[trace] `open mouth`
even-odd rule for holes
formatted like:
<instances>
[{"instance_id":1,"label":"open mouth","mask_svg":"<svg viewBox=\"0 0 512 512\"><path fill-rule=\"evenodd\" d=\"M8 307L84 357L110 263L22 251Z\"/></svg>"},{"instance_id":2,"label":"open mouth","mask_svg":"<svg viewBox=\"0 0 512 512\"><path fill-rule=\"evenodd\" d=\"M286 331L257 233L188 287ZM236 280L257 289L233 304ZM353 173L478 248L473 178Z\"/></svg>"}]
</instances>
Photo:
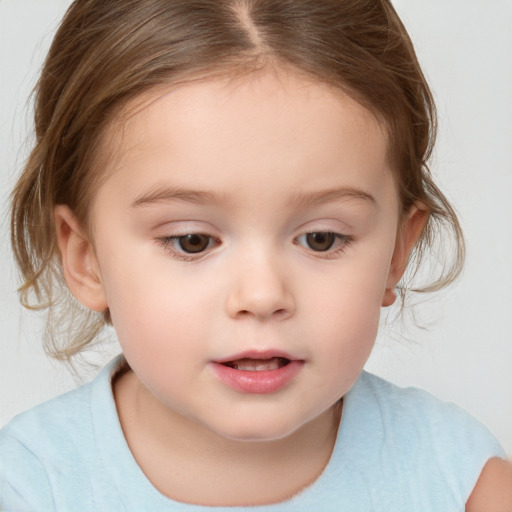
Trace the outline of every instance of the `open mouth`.
<instances>
[{"instance_id":1,"label":"open mouth","mask_svg":"<svg viewBox=\"0 0 512 512\"><path fill-rule=\"evenodd\" d=\"M292 362L288 359L283 357L274 357L267 359L258 359L244 358L231 361L222 362L223 365L236 370L259 372L260 371L264 371L277 370L286 366Z\"/></svg>"},{"instance_id":2,"label":"open mouth","mask_svg":"<svg viewBox=\"0 0 512 512\"><path fill-rule=\"evenodd\" d=\"M288 386L299 375L306 361L273 350L264 352L250 351L231 356L223 360L212 361L212 369L221 382L237 392L252 394L268 394L277 392Z\"/></svg>"}]
</instances>

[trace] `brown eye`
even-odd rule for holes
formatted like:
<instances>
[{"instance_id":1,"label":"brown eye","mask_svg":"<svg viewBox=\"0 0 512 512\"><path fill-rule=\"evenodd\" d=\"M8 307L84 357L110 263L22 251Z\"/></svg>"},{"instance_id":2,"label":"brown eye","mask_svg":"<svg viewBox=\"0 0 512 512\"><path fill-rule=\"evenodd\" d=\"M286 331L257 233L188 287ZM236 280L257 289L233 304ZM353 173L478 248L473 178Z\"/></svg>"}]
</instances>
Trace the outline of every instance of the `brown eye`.
<instances>
[{"instance_id":1,"label":"brown eye","mask_svg":"<svg viewBox=\"0 0 512 512\"><path fill-rule=\"evenodd\" d=\"M329 232L315 232L306 234L306 243L309 248L315 251L322 252L329 250L333 245L336 239L336 234Z\"/></svg>"},{"instance_id":2,"label":"brown eye","mask_svg":"<svg viewBox=\"0 0 512 512\"><path fill-rule=\"evenodd\" d=\"M180 249L184 252L193 254L202 252L207 249L210 243L210 237L205 235L197 234L191 234L187 235L176 238Z\"/></svg>"}]
</instances>

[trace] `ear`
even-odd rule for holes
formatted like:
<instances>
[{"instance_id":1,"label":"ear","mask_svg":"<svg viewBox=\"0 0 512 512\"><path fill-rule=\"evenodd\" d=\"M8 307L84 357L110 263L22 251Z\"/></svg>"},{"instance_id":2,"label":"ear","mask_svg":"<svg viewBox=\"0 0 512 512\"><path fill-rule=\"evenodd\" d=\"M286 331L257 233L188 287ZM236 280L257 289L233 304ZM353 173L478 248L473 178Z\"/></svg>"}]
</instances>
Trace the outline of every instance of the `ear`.
<instances>
[{"instance_id":1,"label":"ear","mask_svg":"<svg viewBox=\"0 0 512 512\"><path fill-rule=\"evenodd\" d=\"M428 211L420 205L414 205L400 225L392 258L384 295L382 301L382 306L386 307L392 305L396 299L395 291L394 290L406 269L409 257L424 228L428 221L429 215Z\"/></svg>"},{"instance_id":2,"label":"ear","mask_svg":"<svg viewBox=\"0 0 512 512\"><path fill-rule=\"evenodd\" d=\"M78 221L69 207L65 205L56 205L54 212L57 242L60 254L64 277L71 293L85 306L90 309L101 312L105 311L108 307L105 297L98 265L93 245L82 229Z\"/></svg>"}]
</instances>

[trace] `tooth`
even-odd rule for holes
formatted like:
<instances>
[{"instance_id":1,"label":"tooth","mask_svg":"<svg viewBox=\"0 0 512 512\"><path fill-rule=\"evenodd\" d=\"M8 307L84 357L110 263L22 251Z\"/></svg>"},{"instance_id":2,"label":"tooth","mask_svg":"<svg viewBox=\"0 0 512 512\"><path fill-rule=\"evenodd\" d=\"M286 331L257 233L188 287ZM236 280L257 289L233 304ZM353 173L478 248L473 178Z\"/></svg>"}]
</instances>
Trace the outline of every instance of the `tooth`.
<instances>
[{"instance_id":1,"label":"tooth","mask_svg":"<svg viewBox=\"0 0 512 512\"><path fill-rule=\"evenodd\" d=\"M283 358L277 357L264 360L252 359L242 359L235 362L230 362L226 364L232 368L243 371L261 371L276 370L283 367L287 364L288 360Z\"/></svg>"}]
</instances>

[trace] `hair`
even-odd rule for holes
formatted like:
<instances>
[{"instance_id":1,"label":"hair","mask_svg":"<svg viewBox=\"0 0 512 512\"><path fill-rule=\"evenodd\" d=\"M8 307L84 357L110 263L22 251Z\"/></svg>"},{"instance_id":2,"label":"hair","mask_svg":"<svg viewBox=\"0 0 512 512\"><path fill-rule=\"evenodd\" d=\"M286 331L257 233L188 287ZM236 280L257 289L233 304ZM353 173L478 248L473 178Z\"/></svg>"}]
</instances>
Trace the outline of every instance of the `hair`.
<instances>
[{"instance_id":1,"label":"hair","mask_svg":"<svg viewBox=\"0 0 512 512\"><path fill-rule=\"evenodd\" d=\"M110 321L109 312L97 313L86 310L73 299L64 284L54 225L54 209L57 204L68 204L83 227L88 225L89 207L101 180L101 166L97 157L103 136L114 118L135 98L156 88L223 73L250 72L270 65L287 66L342 91L370 110L385 126L389 141L389 157L396 180L403 213L416 205L429 212L429 220L411 256L409 273L415 274L427 253L433 253L441 233L448 231L455 242L452 258L429 284L413 290L423 292L437 290L452 282L462 270L464 251L462 232L454 210L433 181L427 163L431 155L436 135L436 114L434 102L408 34L389 0L75 0L69 8L55 36L35 90L35 144L12 195L11 235L15 258L24 281L19 290L21 303L28 308L48 308L45 350L54 357L68 360L94 341L101 330ZM402 283L398 288L402 298L408 287Z\"/></svg>"}]
</instances>

